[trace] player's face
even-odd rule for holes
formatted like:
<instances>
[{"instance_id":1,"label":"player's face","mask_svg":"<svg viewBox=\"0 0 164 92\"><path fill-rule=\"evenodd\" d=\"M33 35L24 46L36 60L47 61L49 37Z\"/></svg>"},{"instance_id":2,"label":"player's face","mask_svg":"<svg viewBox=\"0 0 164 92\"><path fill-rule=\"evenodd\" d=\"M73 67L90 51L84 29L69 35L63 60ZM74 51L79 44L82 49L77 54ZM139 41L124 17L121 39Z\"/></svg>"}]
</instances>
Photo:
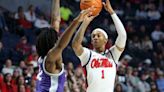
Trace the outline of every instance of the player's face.
<instances>
[{"instance_id":1,"label":"player's face","mask_svg":"<svg viewBox=\"0 0 164 92\"><path fill-rule=\"evenodd\" d=\"M104 33L102 33L98 31L93 31L91 35L92 44L94 48L100 48L106 44L107 42L107 40L103 34Z\"/></svg>"}]
</instances>

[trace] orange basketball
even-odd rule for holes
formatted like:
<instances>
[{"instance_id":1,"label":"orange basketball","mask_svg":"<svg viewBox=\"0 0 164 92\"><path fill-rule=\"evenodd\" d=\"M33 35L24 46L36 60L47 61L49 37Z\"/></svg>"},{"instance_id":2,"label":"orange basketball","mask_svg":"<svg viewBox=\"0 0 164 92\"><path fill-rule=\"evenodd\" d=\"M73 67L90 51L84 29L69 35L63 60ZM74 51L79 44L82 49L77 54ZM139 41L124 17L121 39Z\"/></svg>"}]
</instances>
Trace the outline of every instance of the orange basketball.
<instances>
[{"instance_id":1,"label":"orange basketball","mask_svg":"<svg viewBox=\"0 0 164 92\"><path fill-rule=\"evenodd\" d=\"M92 11L93 14L91 15L97 15L99 12L100 14L100 12L102 9L102 0L81 0L80 3L80 9L83 10L87 9L92 6L96 7L94 8L96 9Z\"/></svg>"}]
</instances>

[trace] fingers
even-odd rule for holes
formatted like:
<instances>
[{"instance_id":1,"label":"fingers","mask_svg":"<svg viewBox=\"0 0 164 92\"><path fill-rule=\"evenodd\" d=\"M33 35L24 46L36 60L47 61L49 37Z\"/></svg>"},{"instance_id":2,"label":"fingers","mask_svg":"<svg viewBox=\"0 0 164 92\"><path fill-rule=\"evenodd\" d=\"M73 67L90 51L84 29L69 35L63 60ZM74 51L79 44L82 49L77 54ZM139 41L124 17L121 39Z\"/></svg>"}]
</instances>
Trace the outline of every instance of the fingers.
<instances>
[{"instance_id":1,"label":"fingers","mask_svg":"<svg viewBox=\"0 0 164 92\"><path fill-rule=\"evenodd\" d=\"M94 6L91 7L85 10L82 10L81 13L85 15L86 14L91 13L94 8Z\"/></svg>"},{"instance_id":2,"label":"fingers","mask_svg":"<svg viewBox=\"0 0 164 92\"><path fill-rule=\"evenodd\" d=\"M103 2L103 5L106 10L107 10L107 6L105 2Z\"/></svg>"},{"instance_id":3,"label":"fingers","mask_svg":"<svg viewBox=\"0 0 164 92\"><path fill-rule=\"evenodd\" d=\"M97 15L93 16L90 17L93 19L99 15L98 13Z\"/></svg>"},{"instance_id":4,"label":"fingers","mask_svg":"<svg viewBox=\"0 0 164 92\"><path fill-rule=\"evenodd\" d=\"M107 2L105 3L110 4L110 1L108 0L105 1Z\"/></svg>"},{"instance_id":5,"label":"fingers","mask_svg":"<svg viewBox=\"0 0 164 92\"><path fill-rule=\"evenodd\" d=\"M105 2L102 3L104 7L106 6Z\"/></svg>"}]
</instances>

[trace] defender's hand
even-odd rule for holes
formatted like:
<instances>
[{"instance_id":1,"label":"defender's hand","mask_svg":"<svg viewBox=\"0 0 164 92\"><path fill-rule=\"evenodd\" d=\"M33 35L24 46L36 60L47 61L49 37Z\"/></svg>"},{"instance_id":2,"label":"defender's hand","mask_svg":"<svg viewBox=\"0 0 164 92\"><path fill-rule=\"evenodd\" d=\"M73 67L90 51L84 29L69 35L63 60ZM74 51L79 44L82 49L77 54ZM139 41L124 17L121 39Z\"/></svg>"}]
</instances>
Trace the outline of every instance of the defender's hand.
<instances>
[{"instance_id":1,"label":"defender's hand","mask_svg":"<svg viewBox=\"0 0 164 92\"><path fill-rule=\"evenodd\" d=\"M87 24L89 24L93 19L99 15L100 14L93 16L89 15L85 16L84 21L83 22Z\"/></svg>"},{"instance_id":2,"label":"defender's hand","mask_svg":"<svg viewBox=\"0 0 164 92\"><path fill-rule=\"evenodd\" d=\"M85 10L82 10L78 16L76 16L78 17L74 19L80 22L82 22L84 20L85 16L91 15L92 13L92 11L93 7L89 8Z\"/></svg>"}]
</instances>

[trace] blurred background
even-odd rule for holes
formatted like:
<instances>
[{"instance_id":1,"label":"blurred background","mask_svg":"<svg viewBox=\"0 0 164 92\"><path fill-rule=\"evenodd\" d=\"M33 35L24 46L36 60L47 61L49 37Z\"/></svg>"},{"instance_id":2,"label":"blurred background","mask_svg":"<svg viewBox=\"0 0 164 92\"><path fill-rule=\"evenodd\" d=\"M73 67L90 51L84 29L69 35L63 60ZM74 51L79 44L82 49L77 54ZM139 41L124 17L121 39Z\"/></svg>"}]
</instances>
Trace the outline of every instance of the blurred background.
<instances>
[{"instance_id":1,"label":"blurred background","mask_svg":"<svg viewBox=\"0 0 164 92\"><path fill-rule=\"evenodd\" d=\"M164 0L110 0L113 7L118 16L119 16L125 27L128 35L128 39L127 43L126 48L120 59L117 69L117 74L115 86L115 92L164 92ZM37 62L38 56L36 52L35 44L37 36L40 32L39 28L48 27L50 26L51 12L51 4L52 0L0 0L0 92L35 92L36 80L36 76L38 72L38 66ZM67 80L65 84L65 92L85 92L86 89L85 84L85 77L79 59L75 55L69 44L68 47L63 51L63 57L66 69L67 75ZM109 14L103 9L98 17L91 23L86 32L85 37L83 40L83 44L84 46L92 49L90 34L94 28L100 27L104 29L108 34L109 40L105 48L110 48L114 43L117 36L113 22ZM60 31L59 35L63 33L72 20L80 11L79 4L80 0L61 0L61 18L62 18Z\"/></svg>"}]
</instances>

